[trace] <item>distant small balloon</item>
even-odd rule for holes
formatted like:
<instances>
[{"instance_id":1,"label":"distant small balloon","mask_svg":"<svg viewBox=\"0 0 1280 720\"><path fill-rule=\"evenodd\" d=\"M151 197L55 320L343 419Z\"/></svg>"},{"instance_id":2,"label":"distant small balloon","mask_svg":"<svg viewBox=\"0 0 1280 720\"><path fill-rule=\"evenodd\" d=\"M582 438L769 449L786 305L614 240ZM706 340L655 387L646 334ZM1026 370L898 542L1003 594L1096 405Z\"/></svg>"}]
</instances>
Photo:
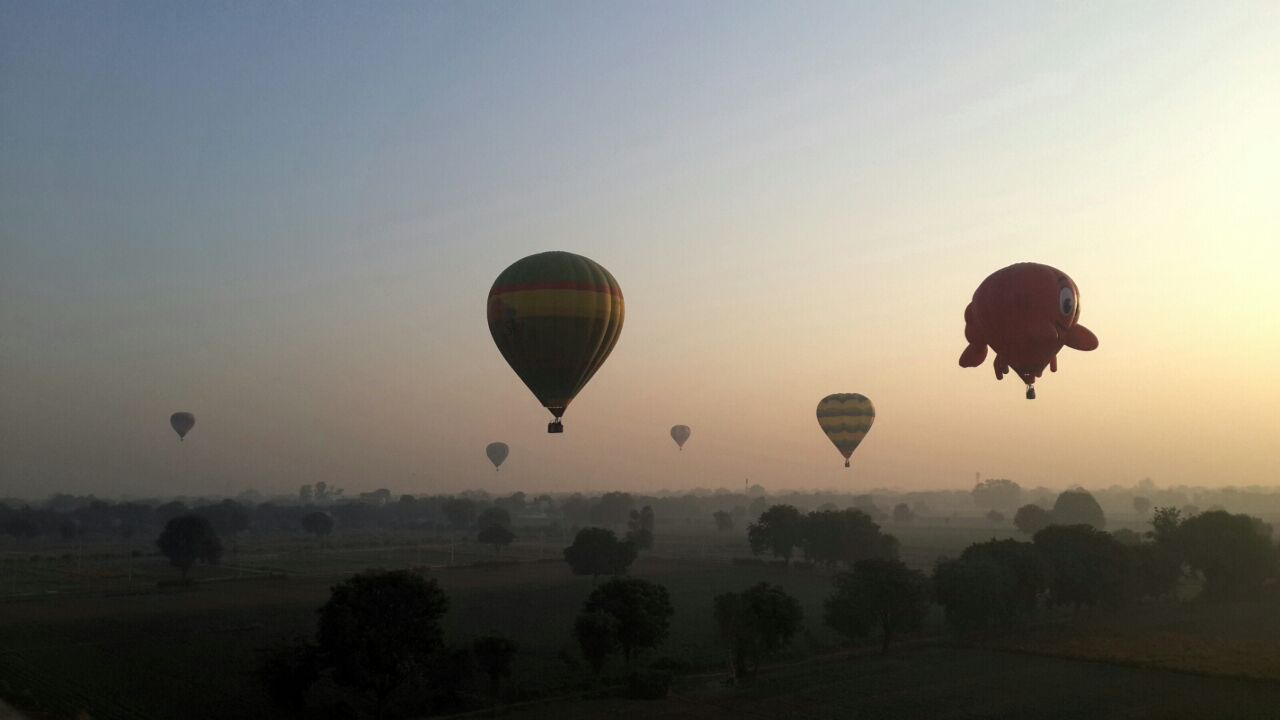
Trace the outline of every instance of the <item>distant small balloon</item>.
<instances>
[{"instance_id":1,"label":"distant small balloon","mask_svg":"<svg viewBox=\"0 0 1280 720\"><path fill-rule=\"evenodd\" d=\"M186 435L193 427L195 423L194 415L188 412L176 412L170 416L170 424L173 429L180 437L180 441L184 439Z\"/></svg>"},{"instance_id":2,"label":"distant small balloon","mask_svg":"<svg viewBox=\"0 0 1280 720\"><path fill-rule=\"evenodd\" d=\"M830 394L817 405L817 418L822 430L845 459L845 468L850 466L849 459L865 437L875 420L875 409L868 397L855 393Z\"/></svg>"},{"instance_id":3,"label":"distant small balloon","mask_svg":"<svg viewBox=\"0 0 1280 720\"><path fill-rule=\"evenodd\" d=\"M509 447L506 443L500 442L494 442L487 445L485 451L488 458L494 466L495 470L499 469L509 454Z\"/></svg>"},{"instance_id":4,"label":"distant small balloon","mask_svg":"<svg viewBox=\"0 0 1280 720\"><path fill-rule=\"evenodd\" d=\"M670 430L670 435L681 451L691 434L691 429L686 425L675 425Z\"/></svg>"}]
</instances>

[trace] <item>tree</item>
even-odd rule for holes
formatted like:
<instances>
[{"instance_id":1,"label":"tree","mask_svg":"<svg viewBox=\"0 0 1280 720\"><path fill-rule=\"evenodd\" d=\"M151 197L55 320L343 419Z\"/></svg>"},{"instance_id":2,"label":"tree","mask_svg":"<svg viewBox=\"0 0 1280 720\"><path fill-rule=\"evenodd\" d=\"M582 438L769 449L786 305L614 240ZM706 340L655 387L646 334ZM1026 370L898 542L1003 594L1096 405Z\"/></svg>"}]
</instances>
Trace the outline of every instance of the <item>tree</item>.
<instances>
[{"instance_id":1,"label":"tree","mask_svg":"<svg viewBox=\"0 0 1280 720\"><path fill-rule=\"evenodd\" d=\"M980 509L1012 511L1018 507L1023 497L1023 490L1016 482L1006 479L987 479L977 484L971 492L974 502Z\"/></svg>"},{"instance_id":2,"label":"tree","mask_svg":"<svg viewBox=\"0 0 1280 720\"><path fill-rule=\"evenodd\" d=\"M1123 546L1109 534L1086 525L1052 525L1034 534L1033 542L1049 570L1049 598L1053 604L1069 604L1078 609L1082 606L1092 607L1098 604L1117 606L1123 603L1126 597L1128 574L1128 557Z\"/></svg>"},{"instance_id":3,"label":"tree","mask_svg":"<svg viewBox=\"0 0 1280 720\"><path fill-rule=\"evenodd\" d=\"M450 498L444 502L441 509L450 527L455 530L467 530L476 518L477 508L476 502L468 498Z\"/></svg>"},{"instance_id":4,"label":"tree","mask_svg":"<svg viewBox=\"0 0 1280 720\"><path fill-rule=\"evenodd\" d=\"M879 631L881 638L881 652L886 653L893 637L901 633L917 629L928 611L929 599L927 579L919 572L908 568L898 560L869 559L855 562L852 572L838 573L834 580L837 591L824 602L826 624L849 639L868 637L874 629Z\"/></svg>"},{"instance_id":5,"label":"tree","mask_svg":"<svg viewBox=\"0 0 1280 720\"><path fill-rule=\"evenodd\" d=\"M852 507L864 513L874 521L880 521L885 519L889 516L881 510L879 508L874 501L874 497L868 493L862 495L858 495L853 498Z\"/></svg>"},{"instance_id":6,"label":"tree","mask_svg":"<svg viewBox=\"0 0 1280 720\"><path fill-rule=\"evenodd\" d=\"M1053 524L1066 526L1075 525L1087 525L1099 530L1104 530L1106 525L1105 515L1095 498L1088 492L1082 489L1064 491L1059 495L1052 511Z\"/></svg>"},{"instance_id":7,"label":"tree","mask_svg":"<svg viewBox=\"0 0 1280 720\"><path fill-rule=\"evenodd\" d=\"M28 508L24 509L5 519L0 525L0 530L6 534L19 539L36 537L42 534L42 528L33 516L36 513Z\"/></svg>"},{"instance_id":8,"label":"tree","mask_svg":"<svg viewBox=\"0 0 1280 720\"><path fill-rule=\"evenodd\" d=\"M302 484L299 489L299 503L304 506L312 503L314 497L312 484Z\"/></svg>"},{"instance_id":9,"label":"tree","mask_svg":"<svg viewBox=\"0 0 1280 720\"><path fill-rule=\"evenodd\" d=\"M155 513L159 520L163 522L167 522L172 519L181 515L187 514L189 510L186 504L177 500L164 503L155 508Z\"/></svg>"},{"instance_id":10,"label":"tree","mask_svg":"<svg viewBox=\"0 0 1280 720\"><path fill-rule=\"evenodd\" d=\"M207 518L220 535L233 536L247 529L249 525L249 510L235 500L227 499L215 504L198 507L194 512Z\"/></svg>"},{"instance_id":11,"label":"tree","mask_svg":"<svg viewBox=\"0 0 1280 720\"><path fill-rule=\"evenodd\" d=\"M1140 515L1146 515L1150 510L1152 506L1151 500L1146 497L1139 496L1135 496L1132 501L1133 507L1136 513Z\"/></svg>"},{"instance_id":12,"label":"tree","mask_svg":"<svg viewBox=\"0 0 1280 720\"><path fill-rule=\"evenodd\" d=\"M993 525L999 525L1004 523L1005 519L1004 514L996 510L992 510L985 514L985 518Z\"/></svg>"},{"instance_id":13,"label":"tree","mask_svg":"<svg viewBox=\"0 0 1280 720\"><path fill-rule=\"evenodd\" d=\"M1181 556L1167 545L1154 542L1142 542L1127 547L1129 553L1133 590L1139 598L1159 598L1168 596L1174 592L1183 574L1183 562Z\"/></svg>"},{"instance_id":14,"label":"tree","mask_svg":"<svg viewBox=\"0 0 1280 720\"><path fill-rule=\"evenodd\" d=\"M972 544L960 554L961 561L980 561L992 563L1000 568L1003 572L999 586L993 590L998 613L992 617L1002 624L1008 624L1018 619L1029 617L1035 610L1038 599L1047 587L1047 568L1034 543L1005 539Z\"/></svg>"},{"instance_id":15,"label":"tree","mask_svg":"<svg viewBox=\"0 0 1280 720\"><path fill-rule=\"evenodd\" d=\"M637 578L614 577L595 589L588 598L584 607L584 612L603 612L615 620L616 638L628 665L636 650L654 647L666 637L669 627L669 620L673 612L667 591L663 586Z\"/></svg>"},{"instance_id":16,"label":"tree","mask_svg":"<svg viewBox=\"0 0 1280 720\"><path fill-rule=\"evenodd\" d=\"M619 541L614 533L607 529L591 527L580 530L575 537L573 544L564 550L563 555L575 575L591 575L595 580L602 574L615 575L624 573L635 559L637 552L633 544L626 541Z\"/></svg>"},{"instance_id":17,"label":"tree","mask_svg":"<svg viewBox=\"0 0 1280 720\"><path fill-rule=\"evenodd\" d=\"M485 544L492 545L495 551L495 556L500 554L501 549L511 543L515 537L513 533L501 524L493 524L486 527L479 532L477 539L480 543Z\"/></svg>"},{"instance_id":18,"label":"tree","mask_svg":"<svg viewBox=\"0 0 1280 720\"><path fill-rule=\"evenodd\" d=\"M894 522L903 524L912 522L915 518L915 514L905 502L900 502L894 506L892 514Z\"/></svg>"},{"instance_id":19,"label":"tree","mask_svg":"<svg viewBox=\"0 0 1280 720\"><path fill-rule=\"evenodd\" d=\"M509 511L501 507L492 506L479 513L475 521L476 527L482 531L494 526L499 526L505 529L510 529L512 522Z\"/></svg>"},{"instance_id":20,"label":"tree","mask_svg":"<svg viewBox=\"0 0 1280 720\"><path fill-rule=\"evenodd\" d=\"M1134 530L1127 528L1118 528L1110 533L1118 542L1127 547L1135 547L1142 544L1142 535Z\"/></svg>"},{"instance_id":21,"label":"tree","mask_svg":"<svg viewBox=\"0 0 1280 720\"><path fill-rule=\"evenodd\" d=\"M647 550L652 548L654 537L653 532L655 524L655 518L652 507L646 505L639 510L631 510L628 526L627 540L633 543L638 550Z\"/></svg>"},{"instance_id":22,"label":"tree","mask_svg":"<svg viewBox=\"0 0 1280 720\"><path fill-rule=\"evenodd\" d=\"M761 554L767 550L775 556L780 557L789 562L795 548L800 545L803 535L803 517L795 506L780 504L769 508L760 515L757 521L748 525L748 539L753 554Z\"/></svg>"},{"instance_id":23,"label":"tree","mask_svg":"<svg viewBox=\"0 0 1280 720\"><path fill-rule=\"evenodd\" d=\"M584 657L592 668L594 674L598 676L608 656L617 650L617 624L612 616L602 611L582 612L576 619L574 627L574 634L579 644Z\"/></svg>"},{"instance_id":24,"label":"tree","mask_svg":"<svg viewBox=\"0 0 1280 720\"><path fill-rule=\"evenodd\" d=\"M731 514L722 510L714 512L713 516L717 531L721 533L731 531L733 527L733 519Z\"/></svg>"},{"instance_id":25,"label":"tree","mask_svg":"<svg viewBox=\"0 0 1280 720\"><path fill-rule=\"evenodd\" d=\"M602 526L615 528L624 524L629 518L631 512L634 508L634 499L629 493L619 492L609 492L602 496L598 502L591 507L590 515L591 521Z\"/></svg>"},{"instance_id":26,"label":"tree","mask_svg":"<svg viewBox=\"0 0 1280 720\"><path fill-rule=\"evenodd\" d=\"M989 628L1008 623L1015 615L1013 599L1016 595L1016 579L1011 570L988 557L977 557L938 560L932 578L936 601L944 607L946 622L957 634L962 642L969 642L977 634Z\"/></svg>"},{"instance_id":27,"label":"tree","mask_svg":"<svg viewBox=\"0 0 1280 720\"><path fill-rule=\"evenodd\" d=\"M489 677L495 704L500 700L500 685L502 680L510 674L512 660L518 648L517 644L509 638L498 636L483 636L475 639L472 644L472 649L480 669Z\"/></svg>"},{"instance_id":28,"label":"tree","mask_svg":"<svg viewBox=\"0 0 1280 720\"><path fill-rule=\"evenodd\" d=\"M1277 569L1277 554L1271 539L1271 527L1245 514L1233 515L1225 511L1206 511L1183 521L1177 531L1179 547L1189 566L1204 576L1203 594L1211 599L1236 599L1256 594L1268 578L1275 576Z\"/></svg>"},{"instance_id":29,"label":"tree","mask_svg":"<svg viewBox=\"0 0 1280 720\"><path fill-rule=\"evenodd\" d=\"M1014 527L1019 529L1019 531L1032 536L1053 524L1053 516L1049 511L1038 505L1025 505L1018 508L1018 514L1014 515Z\"/></svg>"},{"instance_id":30,"label":"tree","mask_svg":"<svg viewBox=\"0 0 1280 720\"><path fill-rule=\"evenodd\" d=\"M171 565L180 569L183 582L186 582L189 570L195 562L200 561L206 564L215 565L220 561L223 549L219 538L208 519L199 515L190 514L177 517L168 521L157 541L158 548L169 560Z\"/></svg>"},{"instance_id":31,"label":"tree","mask_svg":"<svg viewBox=\"0 0 1280 720\"><path fill-rule=\"evenodd\" d=\"M319 677L320 664L317 647L299 640L293 644L261 651L263 657L256 676L272 701L284 709L295 714L301 714L306 705L306 693Z\"/></svg>"},{"instance_id":32,"label":"tree","mask_svg":"<svg viewBox=\"0 0 1280 720\"><path fill-rule=\"evenodd\" d=\"M1180 551L1178 547L1178 531L1182 523L1182 512L1176 507L1156 507L1151 520L1152 530L1147 532L1147 536L1151 538L1154 542L1171 550Z\"/></svg>"},{"instance_id":33,"label":"tree","mask_svg":"<svg viewBox=\"0 0 1280 720\"><path fill-rule=\"evenodd\" d=\"M320 511L315 511L303 516L301 523L304 531L321 538L327 537L331 533L334 526L333 518L327 513Z\"/></svg>"},{"instance_id":34,"label":"tree","mask_svg":"<svg viewBox=\"0 0 1280 720\"><path fill-rule=\"evenodd\" d=\"M573 527L580 527L590 522L591 510L591 503L580 494L575 493L563 501L560 505L560 512L566 523Z\"/></svg>"},{"instance_id":35,"label":"tree","mask_svg":"<svg viewBox=\"0 0 1280 720\"><path fill-rule=\"evenodd\" d=\"M802 547L806 558L818 563L831 566L841 563L851 566L858 561L868 559L897 559L897 540L890 535L882 534L879 526L868 516L858 509L847 509L840 511L817 511L807 514L803 524Z\"/></svg>"},{"instance_id":36,"label":"tree","mask_svg":"<svg viewBox=\"0 0 1280 720\"><path fill-rule=\"evenodd\" d=\"M85 534L85 530L84 526L72 519L66 519L59 524L58 531L61 538L65 540L71 540L79 538Z\"/></svg>"},{"instance_id":37,"label":"tree","mask_svg":"<svg viewBox=\"0 0 1280 720\"><path fill-rule=\"evenodd\" d=\"M786 644L801 629L803 615L799 603L780 586L762 582L740 593L726 593L715 597L713 605L715 617L722 638L730 647L735 678L754 678L758 670L761 657L775 652Z\"/></svg>"},{"instance_id":38,"label":"tree","mask_svg":"<svg viewBox=\"0 0 1280 720\"><path fill-rule=\"evenodd\" d=\"M319 611L318 645L334 668L334 681L374 695L377 717L382 719L387 699L394 690L421 674L432 656L442 645L442 632L439 622L449 606L448 598L434 581L408 571L369 570L356 575L333 587L331 597Z\"/></svg>"}]
</instances>

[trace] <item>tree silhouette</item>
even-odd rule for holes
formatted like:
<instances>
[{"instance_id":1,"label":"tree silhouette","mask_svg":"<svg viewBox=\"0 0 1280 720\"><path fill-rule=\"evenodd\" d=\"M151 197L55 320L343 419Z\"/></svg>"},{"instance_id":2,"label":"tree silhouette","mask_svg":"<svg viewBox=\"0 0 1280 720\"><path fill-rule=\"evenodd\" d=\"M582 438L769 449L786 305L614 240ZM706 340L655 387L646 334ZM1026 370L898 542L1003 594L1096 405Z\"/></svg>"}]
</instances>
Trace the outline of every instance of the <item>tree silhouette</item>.
<instances>
[{"instance_id":1,"label":"tree silhouette","mask_svg":"<svg viewBox=\"0 0 1280 720\"><path fill-rule=\"evenodd\" d=\"M208 519L200 515L190 514L177 517L168 521L157 541L157 547L169 560L172 566L179 568L183 582L187 581L188 573L193 564L198 561L212 565L219 563L223 550L220 539Z\"/></svg>"},{"instance_id":2,"label":"tree silhouette","mask_svg":"<svg viewBox=\"0 0 1280 720\"><path fill-rule=\"evenodd\" d=\"M1049 598L1053 604L1068 604L1077 608L1102 604L1116 607L1126 600L1128 574L1128 556L1123 546L1109 534L1086 525L1052 525L1035 533L1033 541L1049 572Z\"/></svg>"},{"instance_id":3,"label":"tree silhouette","mask_svg":"<svg viewBox=\"0 0 1280 720\"><path fill-rule=\"evenodd\" d=\"M475 639L472 644L472 649L480 669L489 677L495 704L500 701L501 680L510 675L511 663L518 646L514 641L506 637L496 636L483 636Z\"/></svg>"},{"instance_id":4,"label":"tree silhouette","mask_svg":"<svg viewBox=\"0 0 1280 720\"><path fill-rule=\"evenodd\" d=\"M321 609L317 636L320 649L334 666L334 681L370 693L375 697L376 717L383 718L386 701L393 691L422 673L432 655L443 643L439 621L449 607L448 598L435 582L408 571L369 570L353 576L333 587L330 598Z\"/></svg>"},{"instance_id":5,"label":"tree silhouette","mask_svg":"<svg viewBox=\"0 0 1280 720\"><path fill-rule=\"evenodd\" d=\"M615 621L616 639L629 666L635 650L654 647L666 637L669 627L669 620L673 612L667 591L663 586L642 579L615 577L596 588L588 598L584 606L584 612L589 613L600 611L608 615Z\"/></svg>"},{"instance_id":6,"label":"tree silhouette","mask_svg":"<svg viewBox=\"0 0 1280 720\"><path fill-rule=\"evenodd\" d=\"M987 479L977 484L971 492L975 504L981 509L992 510L1013 511L1021 503L1023 491L1020 485L1012 480L1004 479Z\"/></svg>"},{"instance_id":7,"label":"tree silhouette","mask_svg":"<svg viewBox=\"0 0 1280 720\"><path fill-rule=\"evenodd\" d=\"M315 511L303 516L301 523L304 530L309 533L321 538L327 537L331 533L334 526L333 518L327 513L320 511Z\"/></svg>"},{"instance_id":8,"label":"tree silhouette","mask_svg":"<svg viewBox=\"0 0 1280 720\"><path fill-rule=\"evenodd\" d=\"M572 545L564 550L563 555L575 575L590 575L597 580L600 575L615 575L624 573L636 557L636 548L632 543L618 540L615 534L610 530L592 527L579 530Z\"/></svg>"},{"instance_id":9,"label":"tree silhouette","mask_svg":"<svg viewBox=\"0 0 1280 720\"><path fill-rule=\"evenodd\" d=\"M834 581L837 591L824 602L826 624L850 639L869 636L874 629L881 634L881 653L887 653L892 637L918 628L928 610L929 596L927 579L920 573L910 569L898 560L867 559L854 563L852 572L838 573Z\"/></svg>"},{"instance_id":10,"label":"tree silhouette","mask_svg":"<svg viewBox=\"0 0 1280 720\"><path fill-rule=\"evenodd\" d=\"M799 603L780 586L767 583L760 583L740 593L727 593L716 596L713 602L714 614L722 638L730 648L735 678L755 678L762 656L775 652L787 643L801 628L803 615Z\"/></svg>"},{"instance_id":11,"label":"tree silhouette","mask_svg":"<svg viewBox=\"0 0 1280 720\"><path fill-rule=\"evenodd\" d=\"M1028 535L1033 535L1040 530L1053 523L1053 517L1049 511L1038 505L1028 504L1019 508L1014 518L1014 525L1019 531Z\"/></svg>"},{"instance_id":12,"label":"tree silhouette","mask_svg":"<svg viewBox=\"0 0 1280 720\"><path fill-rule=\"evenodd\" d=\"M594 611L580 613L575 621L574 634L579 644L584 657L592 669L595 676L599 675L609 655L618 649L617 624L612 616L602 611Z\"/></svg>"},{"instance_id":13,"label":"tree silhouette","mask_svg":"<svg viewBox=\"0 0 1280 720\"><path fill-rule=\"evenodd\" d=\"M803 537L803 518L797 508L790 505L780 504L770 507L759 516L758 520L748 526L748 538L753 554L760 554L766 551L789 562L794 551L801 544Z\"/></svg>"},{"instance_id":14,"label":"tree silhouette","mask_svg":"<svg viewBox=\"0 0 1280 720\"><path fill-rule=\"evenodd\" d=\"M493 546L495 552L495 556L500 554L501 549L511 543L514 539L515 535L503 525L497 524L493 524L486 527L478 533L477 539L480 543Z\"/></svg>"},{"instance_id":15,"label":"tree silhouette","mask_svg":"<svg viewBox=\"0 0 1280 720\"><path fill-rule=\"evenodd\" d=\"M731 531L733 527L733 519L731 514L722 510L714 512L713 516L717 531L721 533Z\"/></svg>"},{"instance_id":16,"label":"tree silhouette","mask_svg":"<svg viewBox=\"0 0 1280 720\"><path fill-rule=\"evenodd\" d=\"M1052 511L1053 523L1059 525L1087 525L1099 530L1105 529L1106 525L1105 516L1100 506L1092 494L1082 489L1064 491L1058 496Z\"/></svg>"},{"instance_id":17,"label":"tree silhouette","mask_svg":"<svg viewBox=\"0 0 1280 720\"><path fill-rule=\"evenodd\" d=\"M475 521L476 526L482 531L494 526L498 526L509 529L512 523L510 513L502 507L493 506L486 509L479 514Z\"/></svg>"}]
</instances>

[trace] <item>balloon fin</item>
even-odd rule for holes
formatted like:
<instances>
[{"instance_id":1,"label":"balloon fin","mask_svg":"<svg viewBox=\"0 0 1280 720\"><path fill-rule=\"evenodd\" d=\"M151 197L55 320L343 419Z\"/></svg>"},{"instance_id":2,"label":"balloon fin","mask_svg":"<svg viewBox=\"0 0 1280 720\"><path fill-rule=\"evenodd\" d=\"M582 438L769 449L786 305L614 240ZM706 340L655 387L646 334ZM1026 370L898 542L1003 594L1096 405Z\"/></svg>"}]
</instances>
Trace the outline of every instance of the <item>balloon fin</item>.
<instances>
[{"instance_id":1,"label":"balloon fin","mask_svg":"<svg viewBox=\"0 0 1280 720\"><path fill-rule=\"evenodd\" d=\"M984 361L987 355L987 348L986 344L970 343L963 352L959 360L960 367L976 367L981 365Z\"/></svg>"},{"instance_id":2,"label":"balloon fin","mask_svg":"<svg viewBox=\"0 0 1280 720\"><path fill-rule=\"evenodd\" d=\"M1085 351L1091 351L1096 349L1099 344L1097 337L1089 330L1083 326L1077 324L1067 331L1062 340L1066 346L1076 350Z\"/></svg>"}]
</instances>

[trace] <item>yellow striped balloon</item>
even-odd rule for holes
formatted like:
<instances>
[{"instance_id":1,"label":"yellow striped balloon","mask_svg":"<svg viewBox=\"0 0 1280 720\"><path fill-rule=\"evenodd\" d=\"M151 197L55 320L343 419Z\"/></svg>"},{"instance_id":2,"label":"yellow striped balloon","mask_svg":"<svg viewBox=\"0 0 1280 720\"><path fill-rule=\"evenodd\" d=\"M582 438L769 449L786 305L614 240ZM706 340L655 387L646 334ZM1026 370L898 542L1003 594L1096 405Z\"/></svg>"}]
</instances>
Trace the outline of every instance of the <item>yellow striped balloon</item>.
<instances>
[{"instance_id":1,"label":"yellow striped balloon","mask_svg":"<svg viewBox=\"0 0 1280 720\"><path fill-rule=\"evenodd\" d=\"M845 468L850 466L849 459L870 430L875 418L875 410L871 401L865 396L855 393L842 393L827 396L820 401L817 407L817 419L823 431L845 459Z\"/></svg>"}]
</instances>

